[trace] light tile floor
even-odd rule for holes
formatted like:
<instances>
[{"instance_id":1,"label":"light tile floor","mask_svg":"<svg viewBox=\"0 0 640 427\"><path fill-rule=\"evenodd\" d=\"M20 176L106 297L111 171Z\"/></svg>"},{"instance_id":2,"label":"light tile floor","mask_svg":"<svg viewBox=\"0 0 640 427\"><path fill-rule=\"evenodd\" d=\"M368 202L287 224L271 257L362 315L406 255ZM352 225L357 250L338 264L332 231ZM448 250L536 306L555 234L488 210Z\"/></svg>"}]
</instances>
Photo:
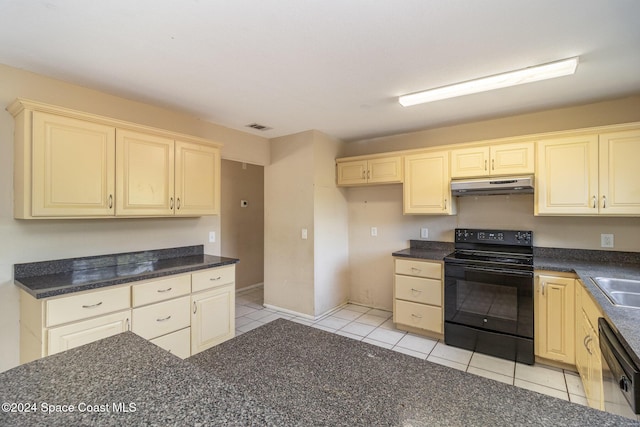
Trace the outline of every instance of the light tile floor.
<instances>
[{"instance_id":1,"label":"light tile floor","mask_svg":"<svg viewBox=\"0 0 640 427\"><path fill-rule=\"evenodd\" d=\"M393 325L391 312L354 304L348 304L316 321L269 309L263 307L263 287L238 292L236 296L236 336L279 318L283 318L357 340L361 341L460 370L587 406L585 394L579 375L575 372L537 364L532 366L502 359L446 345L443 341L428 338L398 330Z\"/></svg>"}]
</instances>

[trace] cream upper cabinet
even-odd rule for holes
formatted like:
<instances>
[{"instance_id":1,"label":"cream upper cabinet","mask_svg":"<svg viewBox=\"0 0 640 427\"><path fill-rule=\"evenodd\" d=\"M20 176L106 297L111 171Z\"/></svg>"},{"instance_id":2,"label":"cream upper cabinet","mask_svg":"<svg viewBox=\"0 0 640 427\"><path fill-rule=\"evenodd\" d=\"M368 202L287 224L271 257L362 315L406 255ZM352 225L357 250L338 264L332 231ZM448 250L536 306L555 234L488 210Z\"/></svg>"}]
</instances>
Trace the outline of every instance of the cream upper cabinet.
<instances>
[{"instance_id":1,"label":"cream upper cabinet","mask_svg":"<svg viewBox=\"0 0 640 427\"><path fill-rule=\"evenodd\" d=\"M20 199L30 198L32 208L30 214L37 217L114 216L115 174L115 129L112 127L42 112L34 112L32 130L33 135L32 154L32 178L31 189L26 182L16 183L22 193ZM20 176L16 173L16 180L25 180L24 175Z\"/></svg>"},{"instance_id":2,"label":"cream upper cabinet","mask_svg":"<svg viewBox=\"0 0 640 427\"><path fill-rule=\"evenodd\" d=\"M599 213L607 215L640 215L640 130L599 134Z\"/></svg>"},{"instance_id":3,"label":"cream upper cabinet","mask_svg":"<svg viewBox=\"0 0 640 427\"><path fill-rule=\"evenodd\" d=\"M449 166L449 151L438 151L409 155L405 156L404 164L405 168L405 179L403 191L404 214L428 214L451 215L456 213L455 201L451 198Z\"/></svg>"},{"instance_id":4,"label":"cream upper cabinet","mask_svg":"<svg viewBox=\"0 0 640 427\"><path fill-rule=\"evenodd\" d=\"M636 164L640 156L640 130L626 131L569 137L539 141L536 177L536 195L535 214L540 215L613 215L629 216L640 215L640 169Z\"/></svg>"},{"instance_id":5,"label":"cream upper cabinet","mask_svg":"<svg viewBox=\"0 0 640 427\"><path fill-rule=\"evenodd\" d=\"M337 182L339 186L349 186L369 184L377 184L400 183L403 181L402 159L400 155L387 157L355 160L351 161L337 161Z\"/></svg>"},{"instance_id":6,"label":"cream upper cabinet","mask_svg":"<svg viewBox=\"0 0 640 427\"><path fill-rule=\"evenodd\" d=\"M221 162L219 149L211 146L180 141L175 142L175 215L191 216L220 214L220 180Z\"/></svg>"},{"instance_id":7,"label":"cream upper cabinet","mask_svg":"<svg viewBox=\"0 0 640 427\"><path fill-rule=\"evenodd\" d=\"M479 177L495 175L534 174L534 142L526 142L524 143L517 143L456 149L451 151L451 178Z\"/></svg>"},{"instance_id":8,"label":"cream upper cabinet","mask_svg":"<svg viewBox=\"0 0 640 427\"><path fill-rule=\"evenodd\" d=\"M116 209L116 215L172 215L174 211L174 141L170 139L127 130L118 129L116 135L117 196Z\"/></svg>"},{"instance_id":9,"label":"cream upper cabinet","mask_svg":"<svg viewBox=\"0 0 640 427\"><path fill-rule=\"evenodd\" d=\"M99 218L119 216L195 216L220 214L220 145L200 138L149 127L27 100L18 99L6 109L14 116L14 217L22 219L65 218Z\"/></svg>"},{"instance_id":10,"label":"cream upper cabinet","mask_svg":"<svg viewBox=\"0 0 640 427\"><path fill-rule=\"evenodd\" d=\"M575 305L574 301L575 295L575 279L568 277L559 277L548 275L538 275L536 279L536 291L534 295L535 315L535 355L543 358L573 365L575 361Z\"/></svg>"},{"instance_id":11,"label":"cream upper cabinet","mask_svg":"<svg viewBox=\"0 0 640 427\"><path fill-rule=\"evenodd\" d=\"M557 214L561 215L598 214L598 135L584 135L539 141L537 149L535 196L535 214Z\"/></svg>"}]
</instances>

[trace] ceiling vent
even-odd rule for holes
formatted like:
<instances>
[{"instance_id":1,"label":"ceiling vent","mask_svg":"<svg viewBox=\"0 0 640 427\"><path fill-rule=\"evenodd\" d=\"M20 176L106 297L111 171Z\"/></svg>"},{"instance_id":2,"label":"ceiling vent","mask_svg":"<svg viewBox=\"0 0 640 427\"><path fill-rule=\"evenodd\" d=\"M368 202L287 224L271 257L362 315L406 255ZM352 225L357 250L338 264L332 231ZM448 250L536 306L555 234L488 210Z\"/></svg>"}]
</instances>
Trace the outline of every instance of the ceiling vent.
<instances>
[{"instance_id":1,"label":"ceiling vent","mask_svg":"<svg viewBox=\"0 0 640 427\"><path fill-rule=\"evenodd\" d=\"M256 123L252 123L247 125L246 126L246 127L261 131L265 131L273 129L272 128L267 126Z\"/></svg>"}]
</instances>

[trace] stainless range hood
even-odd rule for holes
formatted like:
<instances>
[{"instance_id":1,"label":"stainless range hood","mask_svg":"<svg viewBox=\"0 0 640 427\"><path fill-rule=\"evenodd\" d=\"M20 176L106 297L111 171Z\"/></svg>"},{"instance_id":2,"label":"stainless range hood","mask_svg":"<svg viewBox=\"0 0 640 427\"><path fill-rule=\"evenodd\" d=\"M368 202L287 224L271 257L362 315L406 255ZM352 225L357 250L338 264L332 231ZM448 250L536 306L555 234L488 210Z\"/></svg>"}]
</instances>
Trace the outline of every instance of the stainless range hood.
<instances>
[{"instance_id":1,"label":"stainless range hood","mask_svg":"<svg viewBox=\"0 0 640 427\"><path fill-rule=\"evenodd\" d=\"M456 180L451 180L451 190L453 196L481 195L518 194L534 193L534 176L517 176L515 177L498 177L474 179Z\"/></svg>"}]
</instances>

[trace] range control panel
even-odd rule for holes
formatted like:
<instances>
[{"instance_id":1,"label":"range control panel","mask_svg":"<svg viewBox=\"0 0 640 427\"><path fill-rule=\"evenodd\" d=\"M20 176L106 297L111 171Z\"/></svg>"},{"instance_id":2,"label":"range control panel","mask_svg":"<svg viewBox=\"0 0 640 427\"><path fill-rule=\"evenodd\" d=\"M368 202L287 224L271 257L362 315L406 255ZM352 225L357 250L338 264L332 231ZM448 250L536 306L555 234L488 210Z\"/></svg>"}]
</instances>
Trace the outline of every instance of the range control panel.
<instances>
[{"instance_id":1,"label":"range control panel","mask_svg":"<svg viewBox=\"0 0 640 427\"><path fill-rule=\"evenodd\" d=\"M466 229L455 229L455 243L476 243L499 244L513 245L532 246L532 231L502 230L467 229Z\"/></svg>"}]
</instances>

